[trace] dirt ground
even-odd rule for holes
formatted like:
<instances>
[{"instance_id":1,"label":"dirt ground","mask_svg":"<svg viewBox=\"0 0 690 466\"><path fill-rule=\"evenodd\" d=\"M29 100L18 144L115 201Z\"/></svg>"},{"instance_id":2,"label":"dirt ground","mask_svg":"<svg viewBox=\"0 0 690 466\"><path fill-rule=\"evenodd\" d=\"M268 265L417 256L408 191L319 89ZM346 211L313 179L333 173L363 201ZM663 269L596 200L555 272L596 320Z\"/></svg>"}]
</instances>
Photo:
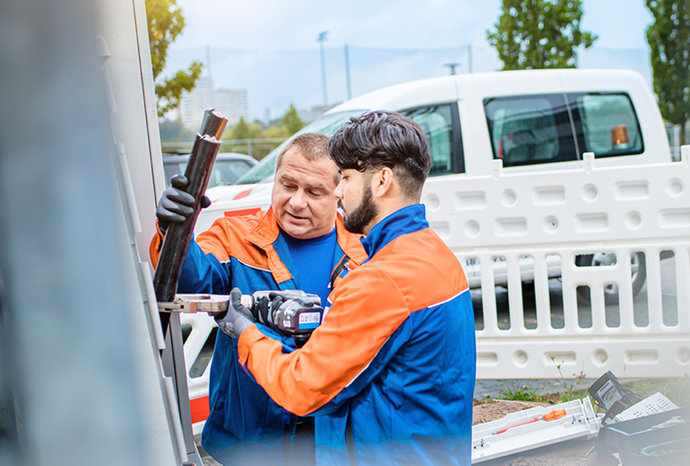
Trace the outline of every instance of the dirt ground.
<instances>
[{"instance_id":1,"label":"dirt ground","mask_svg":"<svg viewBox=\"0 0 690 466\"><path fill-rule=\"evenodd\" d=\"M498 400L492 400L484 403L480 403L475 400L475 403L473 409L473 425L487 422L499 419L511 413L538 406L545 406L549 404L543 403L520 401Z\"/></svg>"}]
</instances>

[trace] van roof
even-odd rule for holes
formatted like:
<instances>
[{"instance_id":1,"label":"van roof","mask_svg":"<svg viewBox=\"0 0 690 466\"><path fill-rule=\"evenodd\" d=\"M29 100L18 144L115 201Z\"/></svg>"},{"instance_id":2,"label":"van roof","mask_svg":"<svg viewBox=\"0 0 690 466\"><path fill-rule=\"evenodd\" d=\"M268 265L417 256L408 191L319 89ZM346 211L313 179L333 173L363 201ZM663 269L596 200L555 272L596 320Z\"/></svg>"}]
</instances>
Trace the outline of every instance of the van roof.
<instances>
[{"instance_id":1,"label":"van roof","mask_svg":"<svg viewBox=\"0 0 690 466\"><path fill-rule=\"evenodd\" d=\"M636 71L616 69L550 69L548 70L524 70L488 72L437 77L407 82L386 87L356 97L333 108L328 113L359 109L364 110L384 109L393 110L436 102L445 103L462 97L459 93L470 95L487 94L495 95L507 93L524 94L531 89L533 93L546 93L544 82L559 83L562 88L579 87L583 89L588 87L603 90L617 88L622 89L635 81L635 86L646 86L641 76Z\"/></svg>"}]
</instances>

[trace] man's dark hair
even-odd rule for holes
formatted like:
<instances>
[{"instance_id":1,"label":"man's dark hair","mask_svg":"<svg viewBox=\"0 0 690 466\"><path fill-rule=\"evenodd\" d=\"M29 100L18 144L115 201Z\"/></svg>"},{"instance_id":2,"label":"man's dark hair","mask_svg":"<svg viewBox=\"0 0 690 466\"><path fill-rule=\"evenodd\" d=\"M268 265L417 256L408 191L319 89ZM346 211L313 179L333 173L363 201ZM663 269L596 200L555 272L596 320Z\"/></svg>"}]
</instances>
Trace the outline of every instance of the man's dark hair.
<instances>
[{"instance_id":1,"label":"man's dark hair","mask_svg":"<svg viewBox=\"0 0 690 466\"><path fill-rule=\"evenodd\" d=\"M353 119L333 135L329 144L329 153L340 169L353 169L363 172L370 168L379 169L387 166L393 170L404 194L409 197L418 197L429 172L431 164L430 150L423 131L414 121L397 113L385 111L375 111Z\"/></svg>"}]
</instances>

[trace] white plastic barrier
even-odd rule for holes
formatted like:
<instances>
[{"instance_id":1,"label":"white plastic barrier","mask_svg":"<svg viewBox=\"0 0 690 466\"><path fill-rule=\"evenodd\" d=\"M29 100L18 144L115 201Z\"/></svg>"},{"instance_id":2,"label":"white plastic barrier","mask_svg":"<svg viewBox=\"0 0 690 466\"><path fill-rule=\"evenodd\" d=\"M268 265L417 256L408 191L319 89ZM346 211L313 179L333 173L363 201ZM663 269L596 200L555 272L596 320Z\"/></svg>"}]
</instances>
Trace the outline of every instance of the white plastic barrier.
<instances>
[{"instance_id":1,"label":"white plastic barrier","mask_svg":"<svg viewBox=\"0 0 690 466\"><path fill-rule=\"evenodd\" d=\"M200 435L205 421L209 413L208 389L209 385L211 352L202 351L216 324L214 318L203 312L193 314L181 314L181 324L183 328L190 327L190 332L184 343L184 355L188 378L188 388L190 403L190 409L194 435Z\"/></svg>"},{"instance_id":2,"label":"white plastic barrier","mask_svg":"<svg viewBox=\"0 0 690 466\"><path fill-rule=\"evenodd\" d=\"M680 376L690 373L690 258L690 170L686 154L682 162L632 167L598 168L591 156L587 156L580 170L523 174L506 173L497 165L494 177L447 177L428 184L424 197L430 223L463 262L478 263L482 291L480 325L477 332L478 378L551 378L579 376L596 377L610 369L619 377L647 377ZM633 299L630 256L641 252L646 260L646 305ZM617 259L614 265L595 267L576 266L576 256L603 252ZM502 317L497 308L494 278L507 275L507 315ZM529 317L523 304L521 275L534 277L534 309ZM552 303L548 271L561 268L563 303ZM673 251L671 276L662 277L660 251ZM603 288L616 285L619 293L619 305L605 306ZM591 308L578 299L577 287L588 286L591 291ZM561 307L562 318L554 319L554 309ZM676 291L662 294L669 286ZM477 272L468 270L468 278Z\"/></svg>"},{"instance_id":3,"label":"white plastic barrier","mask_svg":"<svg viewBox=\"0 0 690 466\"><path fill-rule=\"evenodd\" d=\"M619 377L676 377L690 374L690 146L684 146L681 162L641 166L598 168L592 156L587 154L580 168L558 171L521 173L502 169L498 161L493 176L479 177L456 175L428 179L423 196L430 225L459 257L473 290L477 331L477 379L598 377L609 369ZM185 344L185 355L188 368L194 363L214 324L206 315L186 315L183 321L194 327ZM205 396L208 379L208 367L201 377L190 379L190 398ZM610 264L599 266L576 265L576 257L603 254ZM634 297L632 273L646 273L646 287ZM603 289L618 288L616 303L606 304ZM591 289L591 305L582 299L577 287ZM206 215L222 215L229 205L219 205ZM233 208L247 209L252 206L248 198ZM508 291L501 292L495 285L504 285ZM641 256L643 263L628 258ZM268 202L267 196L261 196L261 204ZM532 290L529 297L522 292Z\"/></svg>"}]
</instances>

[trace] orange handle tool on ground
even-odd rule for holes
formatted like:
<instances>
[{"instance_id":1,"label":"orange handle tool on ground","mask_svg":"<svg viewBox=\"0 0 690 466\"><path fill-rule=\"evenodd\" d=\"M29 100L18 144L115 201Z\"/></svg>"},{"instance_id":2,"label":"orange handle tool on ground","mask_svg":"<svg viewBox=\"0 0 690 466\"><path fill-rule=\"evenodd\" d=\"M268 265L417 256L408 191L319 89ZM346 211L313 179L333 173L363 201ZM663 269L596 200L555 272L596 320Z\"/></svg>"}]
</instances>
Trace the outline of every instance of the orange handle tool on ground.
<instances>
[{"instance_id":1,"label":"orange handle tool on ground","mask_svg":"<svg viewBox=\"0 0 690 466\"><path fill-rule=\"evenodd\" d=\"M566 412L563 408L558 410L554 410L540 417L538 416L531 419L522 423L514 425L498 431L494 432L494 435L500 434L505 432L510 429L540 421L541 420L547 421L551 421L562 418L566 415Z\"/></svg>"}]
</instances>

